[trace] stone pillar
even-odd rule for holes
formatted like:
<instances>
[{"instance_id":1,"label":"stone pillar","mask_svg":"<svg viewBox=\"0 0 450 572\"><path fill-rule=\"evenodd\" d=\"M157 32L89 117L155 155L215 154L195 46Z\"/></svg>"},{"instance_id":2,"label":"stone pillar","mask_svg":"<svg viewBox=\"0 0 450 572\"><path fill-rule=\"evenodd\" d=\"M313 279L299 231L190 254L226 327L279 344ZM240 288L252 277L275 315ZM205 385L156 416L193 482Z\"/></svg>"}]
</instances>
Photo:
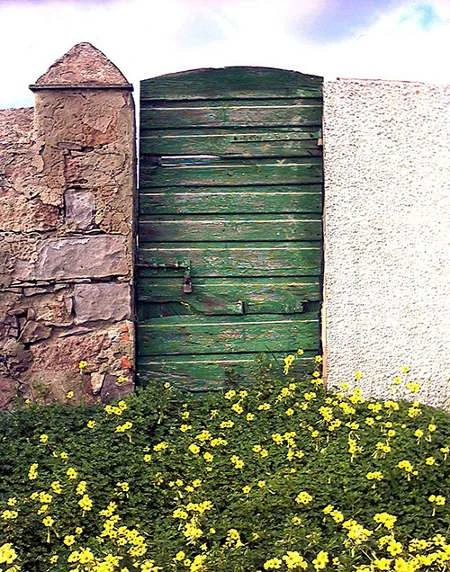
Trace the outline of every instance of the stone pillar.
<instances>
[{"instance_id":1,"label":"stone pillar","mask_svg":"<svg viewBox=\"0 0 450 572\"><path fill-rule=\"evenodd\" d=\"M6 195L14 188L13 202L26 205L26 215L16 220L12 208L8 213L8 223L0 228L0 260L3 252L4 267L0 273L3 290L0 306L0 322L11 324L0 331L3 359L0 363L0 374L9 393L3 404L12 400L11 386L19 397L48 401L69 399L90 401L111 399L130 391L133 386L134 345L133 272L133 237L135 166L135 123L132 87L117 68L98 50L86 42L73 47L29 88L36 94L32 132L27 134L26 171L21 175L18 170L7 173ZM79 362L87 363L80 373Z\"/></svg>"}]
</instances>

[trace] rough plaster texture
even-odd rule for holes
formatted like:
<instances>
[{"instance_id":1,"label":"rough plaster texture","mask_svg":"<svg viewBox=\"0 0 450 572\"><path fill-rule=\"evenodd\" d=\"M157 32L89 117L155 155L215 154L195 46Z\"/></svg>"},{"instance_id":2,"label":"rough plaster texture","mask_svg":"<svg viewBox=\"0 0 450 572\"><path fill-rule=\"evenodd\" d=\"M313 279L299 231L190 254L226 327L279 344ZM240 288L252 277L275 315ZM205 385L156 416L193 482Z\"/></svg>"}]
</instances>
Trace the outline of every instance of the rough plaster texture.
<instances>
[{"instance_id":1,"label":"rough plaster texture","mask_svg":"<svg viewBox=\"0 0 450 572\"><path fill-rule=\"evenodd\" d=\"M134 105L128 83L120 72L104 55L89 44L84 43L76 46L60 59L32 86L36 99L34 109L0 110L0 408L10 406L18 397L44 401L64 400L67 391L73 391L76 399L90 400L116 397L132 389L134 345L132 294L133 270L132 237L134 185ZM88 364L81 375L77 364L82 360Z\"/></svg>"},{"instance_id":2,"label":"rough plaster texture","mask_svg":"<svg viewBox=\"0 0 450 572\"><path fill-rule=\"evenodd\" d=\"M391 395L389 388L393 377L404 364L411 368L410 379L422 382L422 388L416 397L423 402L449 408L450 404L450 149L450 87L391 81L339 80L325 83L324 90L325 245L325 294L324 317L325 345L328 383L333 386L344 380L352 381L354 370L361 370L365 376L358 383L368 395L386 398Z\"/></svg>"}]
</instances>

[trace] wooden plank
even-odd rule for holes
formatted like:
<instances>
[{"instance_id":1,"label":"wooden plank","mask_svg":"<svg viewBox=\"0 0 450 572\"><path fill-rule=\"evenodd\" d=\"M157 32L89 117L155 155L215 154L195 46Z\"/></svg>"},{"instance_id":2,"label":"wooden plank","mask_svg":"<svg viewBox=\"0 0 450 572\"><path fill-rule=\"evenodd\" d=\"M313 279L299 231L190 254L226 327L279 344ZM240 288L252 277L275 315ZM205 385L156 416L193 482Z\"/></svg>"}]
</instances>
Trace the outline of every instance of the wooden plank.
<instances>
[{"instance_id":1,"label":"wooden plank","mask_svg":"<svg viewBox=\"0 0 450 572\"><path fill-rule=\"evenodd\" d=\"M297 127L293 128L212 129L168 130L141 130L140 141L140 154L167 155L212 155L236 157L258 157L321 156L323 147L317 145L320 136L320 129L309 127Z\"/></svg>"},{"instance_id":2,"label":"wooden plank","mask_svg":"<svg viewBox=\"0 0 450 572\"><path fill-rule=\"evenodd\" d=\"M137 292L138 298L142 304L142 318L160 315L167 315L168 310L180 314L231 315L273 313L300 313L304 311L305 306L310 307L311 303L321 301L321 288L319 279L303 279L261 278L241 279L237 278L219 279L210 278L194 280L192 293L188 294L183 293L183 274L179 277L165 278L154 277L142 278L137 285Z\"/></svg>"},{"instance_id":3,"label":"wooden plank","mask_svg":"<svg viewBox=\"0 0 450 572\"><path fill-rule=\"evenodd\" d=\"M263 362L270 362L275 372L282 372L283 358L290 352L295 352L297 348L290 348L285 352L273 352L267 354L244 353L176 356L139 357L138 362L137 375L139 385L145 385L149 383L164 383L169 382L176 387L190 391L203 391L220 390L231 384L249 385L257 380L260 369ZM296 361L292 368L293 373L300 375L314 369L314 356L319 350L314 351L305 351L304 355Z\"/></svg>"},{"instance_id":4,"label":"wooden plank","mask_svg":"<svg viewBox=\"0 0 450 572\"><path fill-rule=\"evenodd\" d=\"M142 155L141 160L140 176L141 186L146 187L152 187L198 185L246 185L279 184L313 184L322 182L322 162L320 157L313 157L302 159L266 160L262 159L258 162L249 160L234 161L225 159L221 161L210 159L208 165L200 164L182 164L174 166L159 167L152 165L151 159Z\"/></svg>"},{"instance_id":5,"label":"wooden plank","mask_svg":"<svg viewBox=\"0 0 450 572\"><path fill-rule=\"evenodd\" d=\"M237 67L196 69L152 78L141 81L140 85L141 101L152 99L165 99L169 100L186 99L229 99L255 97L267 98L274 97L321 97L323 78L318 76L308 75L293 71L258 67Z\"/></svg>"},{"instance_id":6,"label":"wooden plank","mask_svg":"<svg viewBox=\"0 0 450 572\"><path fill-rule=\"evenodd\" d=\"M302 215L281 214L273 215L250 214L246 215L238 214L234 215L158 215L141 217L139 223L139 235L143 241L173 242L180 241L193 241L197 239L204 241L228 241L293 240L297 241L308 240L320 240L322 233L322 224L320 216L310 214L306 216Z\"/></svg>"},{"instance_id":7,"label":"wooden plank","mask_svg":"<svg viewBox=\"0 0 450 572\"><path fill-rule=\"evenodd\" d=\"M238 103L238 101L221 103L207 102L196 103L195 106L182 103L163 104L147 108L141 108L140 115L140 129L229 127L276 126L320 126L322 121L322 103L311 99L312 103L305 103L305 100L290 100L289 102L276 100L271 101Z\"/></svg>"},{"instance_id":8,"label":"wooden plank","mask_svg":"<svg viewBox=\"0 0 450 572\"><path fill-rule=\"evenodd\" d=\"M320 185L303 186L305 187L276 186L272 187L198 187L188 191L181 190L177 188L160 190L140 189L139 208L142 215L182 214L249 213L322 213L322 194Z\"/></svg>"},{"instance_id":9,"label":"wooden plank","mask_svg":"<svg viewBox=\"0 0 450 572\"><path fill-rule=\"evenodd\" d=\"M319 336L319 315L317 311L297 315L251 316L247 315L218 317L214 316L171 316L143 321L138 330L138 355L171 355L197 353L257 352L286 351L286 348L299 347L312 351L317 347Z\"/></svg>"},{"instance_id":10,"label":"wooden plank","mask_svg":"<svg viewBox=\"0 0 450 572\"><path fill-rule=\"evenodd\" d=\"M179 243L168 245L142 242L140 246L139 253L140 262L150 265L161 264L174 265L178 262L182 264L189 260L191 265L191 274L193 278L210 276L215 277L238 276L254 277L285 276L317 276L321 274L321 242L308 242L220 243ZM142 268L139 269L140 280L144 276L179 276L183 275L183 270Z\"/></svg>"}]
</instances>

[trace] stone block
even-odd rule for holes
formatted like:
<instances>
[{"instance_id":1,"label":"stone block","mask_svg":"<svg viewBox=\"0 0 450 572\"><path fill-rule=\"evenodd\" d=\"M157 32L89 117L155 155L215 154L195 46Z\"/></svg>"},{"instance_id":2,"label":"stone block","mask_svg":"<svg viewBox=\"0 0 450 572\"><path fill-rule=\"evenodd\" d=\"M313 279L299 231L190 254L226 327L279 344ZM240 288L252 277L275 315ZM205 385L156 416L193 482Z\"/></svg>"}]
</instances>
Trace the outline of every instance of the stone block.
<instances>
[{"instance_id":1,"label":"stone block","mask_svg":"<svg viewBox=\"0 0 450 572\"><path fill-rule=\"evenodd\" d=\"M18 385L16 381L12 378L5 375L0 375L0 410L6 409L11 403L17 395Z\"/></svg>"},{"instance_id":2,"label":"stone block","mask_svg":"<svg viewBox=\"0 0 450 572\"><path fill-rule=\"evenodd\" d=\"M133 389L133 384L130 380L125 383L118 384L116 376L108 374L105 378L101 388L100 394L101 400L103 403L112 401L120 399L124 397L130 393Z\"/></svg>"},{"instance_id":3,"label":"stone block","mask_svg":"<svg viewBox=\"0 0 450 572\"><path fill-rule=\"evenodd\" d=\"M25 343L32 343L41 340L49 338L53 330L50 327L38 322L34 321L27 321L21 331L21 340Z\"/></svg>"},{"instance_id":4,"label":"stone block","mask_svg":"<svg viewBox=\"0 0 450 572\"><path fill-rule=\"evenodd\" d=\"M65 192L65 220L67 225L74 230L86 230L92 227L94 221L95 209L95 199L93 193L85 190L70 189Z\"/></svg>"},{"instance_id":5,"label":"stone block","mask_svg":"<svg viewBox=\"0 0 450 572\"><path fill-rule=\"evenodd\" d=\"M125 283L92 283L90 284L79 284L74 287L74 301L75 323L79 324L92 321L101 320L119 321L125 319L130 318L131 312L131 305L130 286Z\"/></svg>"},{"instance_id":6,"label":"stone block","mask_svg":"<svg viewBox=\"0 0 450 572\"><path fill-rule=\"evenodd\" d=\"M21 281L38 280L55 280L62 279L67 280L79 278L97 278L113 276L126 275L130 272L131 261L126 246L125 237L116 235L91 235L76 237L54 238L42 241L41 246L37 250L35 261L18 260L14 273L14 278Z\"/></svg>"}]
</instances>

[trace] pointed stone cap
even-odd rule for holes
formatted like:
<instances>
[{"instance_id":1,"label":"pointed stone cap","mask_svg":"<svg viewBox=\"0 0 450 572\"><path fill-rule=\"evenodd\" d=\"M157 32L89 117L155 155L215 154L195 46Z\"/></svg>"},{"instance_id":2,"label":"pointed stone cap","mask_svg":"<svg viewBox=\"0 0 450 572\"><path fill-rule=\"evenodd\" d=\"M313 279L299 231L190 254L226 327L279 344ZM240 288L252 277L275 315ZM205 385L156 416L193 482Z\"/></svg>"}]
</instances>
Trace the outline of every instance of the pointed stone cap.
<instances>
[{"instance_id":1,"label":"pointed stone cap","mask_svg":"<svg viewBox=\"0 0 450 572\"><path fill-rule=\"evenodd\" d=\"M88 42L83 42L75 45L65 54L49 67L46 73L39 77L35 84L29 85L32 91L47 89L76 89L80 88L113 89L123 89L130 90L132 87L121 72L103 53Z\"/></svg>"}]
</instances>

